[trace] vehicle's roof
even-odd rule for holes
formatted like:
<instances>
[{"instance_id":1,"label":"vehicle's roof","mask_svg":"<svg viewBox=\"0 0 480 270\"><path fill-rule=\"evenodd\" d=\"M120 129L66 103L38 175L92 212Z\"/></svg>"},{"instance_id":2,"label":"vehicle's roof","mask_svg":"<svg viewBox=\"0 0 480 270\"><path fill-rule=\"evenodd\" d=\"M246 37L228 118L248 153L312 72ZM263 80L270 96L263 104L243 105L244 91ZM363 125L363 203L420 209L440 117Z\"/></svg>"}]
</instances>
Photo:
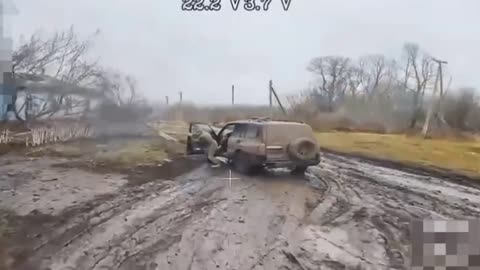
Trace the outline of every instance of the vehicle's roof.
<instances>
[{"instance_id":1,"label":"vehicle's roof","mask_svg":"<svg viewBox=\"0 0 480 270\"><path fill-rule=\"evenodd\" d=\"M305 125L305 123L299 122L290 121L286 121L264 120L240 120L236 121L228 122L227 125L230 124L248 124L267 125Z\"/></svg>"}]
</instances>

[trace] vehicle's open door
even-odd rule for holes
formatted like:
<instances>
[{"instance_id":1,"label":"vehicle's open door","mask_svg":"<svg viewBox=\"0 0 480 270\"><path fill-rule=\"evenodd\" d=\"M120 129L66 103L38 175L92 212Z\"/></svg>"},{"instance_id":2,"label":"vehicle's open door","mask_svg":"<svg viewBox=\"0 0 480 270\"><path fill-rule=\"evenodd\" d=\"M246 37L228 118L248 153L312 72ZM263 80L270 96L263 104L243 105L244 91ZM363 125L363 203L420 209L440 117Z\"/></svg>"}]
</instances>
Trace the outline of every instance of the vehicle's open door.
<instances>
[{"instance_id":1,"label":"vehicle's open door","mask_svg":"<svg viewBox=\"0 0 480 270\"><path fill-rule=\"evenodd\" d=\"M188 135L187 142L187 154L191 155L194 154L205 154L207 151L207 145L202 145L202 143L194 140L191 135ZM195 123L190 123L189 128L189 133L192 134L199 130L205 131L211 134L214 139L217 140L217 136L216 129L210 126L209 124L197 122L193 122Z\"/></svg>"}]
</instances>

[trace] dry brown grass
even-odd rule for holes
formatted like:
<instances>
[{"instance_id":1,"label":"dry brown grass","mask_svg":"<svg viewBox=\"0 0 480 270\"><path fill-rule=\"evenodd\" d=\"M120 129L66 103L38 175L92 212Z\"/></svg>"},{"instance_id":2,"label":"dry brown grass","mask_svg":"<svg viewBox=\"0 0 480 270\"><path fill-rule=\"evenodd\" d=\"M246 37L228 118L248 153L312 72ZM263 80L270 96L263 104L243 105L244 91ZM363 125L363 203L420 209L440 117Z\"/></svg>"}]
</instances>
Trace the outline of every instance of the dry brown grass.
<instances>
[{"instance_id":1,"label":"dry brown grass","mask_svg":"<svg viewBox=\"0 0 480 270\"><path fill-rule=\"evenodd\" d=\"M332 114L325 113L323 114L318 114L315 116L308 118L302 120L312 126L313 129L320 131L341 130L348 131L352 129L354 125L353 121L347 118L337 114L332 113Z\"/></svg>"},{"instance_id":2,"label":"dry brown grass","mask_svg":"<svg viewBox=\"0 0 480 270\"><path fill-rule=\"evenodd\" d=\"M124 144L121 148L113 151L108 151L96 153L95 157L95 161L103 163L111 164L115 164L121 166L135 166L149 164L159 164L163 163L167 155L165 151L165 147L159 142L138 141L140 142L132 142Z\"/></svg>"},{"instance_id":3,"label":"dry brown grass","mask_svg":"<svg viewBox=\"0 0 480 270\"><path fill-rule=\"evenodd\" d=\"M419 136L410 136L395 134L379 134L352 132L353 133L339 132L322 132L317 134L317 138L321 146L327 148L337 151L347 153L361 154L366 156L391 160L422 165L439 167L449 169L473 176L480 176L480 137L472 137L469 139L424 139Z\"/></svg>"},{"instance_id":4,"label":"dry brown grass","mask_svg":"<svg viewBox=\"0 0 480 270\"><path fill-rule=\"evenodd\" d=\"M160 138L157 140L124 140L110 143L110 145L102 145L93 140L86 140L69 143L60 143L47 145L31 149L27 152L27 156L34 157L50 156L66 158L75 158L93 161L97 163L104 163L109 165L113 165L121 167L133 167L146 164L161 164L168 155L167 148Z\"/></svg>"},{"instance_id":5,"label":"dry brown grass","mask_svg":"<svg viewBox=\"0 0 480 270\"><path fill-rule=\"evenodd\" d=\"M357 132L374 133L383 134L388 133L384 125L380 123L372 121L356 122L345 116L337 113L320 113L315 116L311 117L297 118L293 117L293 119L300 120L307 123L312 126L314 130L322 132L333 131L353 132Z\"/></svg>"}]
</instances>

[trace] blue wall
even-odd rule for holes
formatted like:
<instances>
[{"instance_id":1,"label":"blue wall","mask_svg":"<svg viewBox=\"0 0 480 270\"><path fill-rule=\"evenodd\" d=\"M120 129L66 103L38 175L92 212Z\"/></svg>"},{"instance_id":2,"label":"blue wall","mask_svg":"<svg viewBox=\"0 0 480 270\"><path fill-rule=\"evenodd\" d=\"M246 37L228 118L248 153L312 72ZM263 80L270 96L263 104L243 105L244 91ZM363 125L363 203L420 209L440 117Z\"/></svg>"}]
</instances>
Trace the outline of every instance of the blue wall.
<instances>
[{"instance_id":1,"label":"blue wall","mask_svg":"<svg viewBox=\"0 0 480 270\"><path fill-rule=\"evenodd\" d=\"M8 91L12 89L9 89L4 86L5 85L0 85L0 120L4 120L6 119L7 113L8 105L12 104L13 99L13 95L12 91Z\"/></svg>"}]
</instances>

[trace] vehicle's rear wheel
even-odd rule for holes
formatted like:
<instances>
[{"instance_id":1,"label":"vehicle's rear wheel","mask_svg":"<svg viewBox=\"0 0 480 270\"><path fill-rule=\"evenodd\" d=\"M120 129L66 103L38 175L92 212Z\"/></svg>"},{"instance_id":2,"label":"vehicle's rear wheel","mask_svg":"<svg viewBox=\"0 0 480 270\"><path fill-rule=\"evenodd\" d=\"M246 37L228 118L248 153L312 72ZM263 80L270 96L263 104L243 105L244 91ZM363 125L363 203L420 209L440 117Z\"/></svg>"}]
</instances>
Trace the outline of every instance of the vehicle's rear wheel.
<instances>
[{"instance_id":1,"label":"vehicle's rear wheel","mask_svg":"<svg viewBox=\"0 0 480 270\"><path fill-rule=\"evenodd\" d=\"M251 170L251 174L255 174L256 175L262 173L262 171L266 168L262 165L257 165L253 166Z\"/></svg>"},{"instance_id":2,"label":"vehicle's rear wheel","mask_svg":"<svg viewBox=\"0 0 480 270\"><path fill-rule=\"evenodd\" d=\"M308 167L306 166L297 166L292 170L292 174L297 175L304 175Z\"/></svg>"},{"instance_id":3,"label":"vehicle's rear wheel","mask_svg":"<svg viewBox=\"0 0 480 270\"><path fill-rule=\"evenodd\" d=\"M255 166L252 163L247 154L241 152L237 152L232 159L233 167L237 172L244 174L251 174L253 171Z\"/></svg>"},{"instance_id":4,"label":"vehicle's rear wheel","mask_svg":"<svg viewBox=\"0 0 480 270\"><path fill-rule=\"evenodd\" d=\"M191 138L190 136L187 137L186 152L188 154L192 154L193 152L193 150Z\"/></svg>"},{"instance_id":5,"label":"vehicle's rear wheel","mask_svg":"<svg viewBox=\"0 0 480 270\"><path fill-rule=\"evenodd\" d=\"M297 138L290 143L287 148L287 151L291 159L295 160L304 161L310 160L314 159L317 153L316 149L316 145L314 141L308 138Z\"/></svg>"}]
</instances>

